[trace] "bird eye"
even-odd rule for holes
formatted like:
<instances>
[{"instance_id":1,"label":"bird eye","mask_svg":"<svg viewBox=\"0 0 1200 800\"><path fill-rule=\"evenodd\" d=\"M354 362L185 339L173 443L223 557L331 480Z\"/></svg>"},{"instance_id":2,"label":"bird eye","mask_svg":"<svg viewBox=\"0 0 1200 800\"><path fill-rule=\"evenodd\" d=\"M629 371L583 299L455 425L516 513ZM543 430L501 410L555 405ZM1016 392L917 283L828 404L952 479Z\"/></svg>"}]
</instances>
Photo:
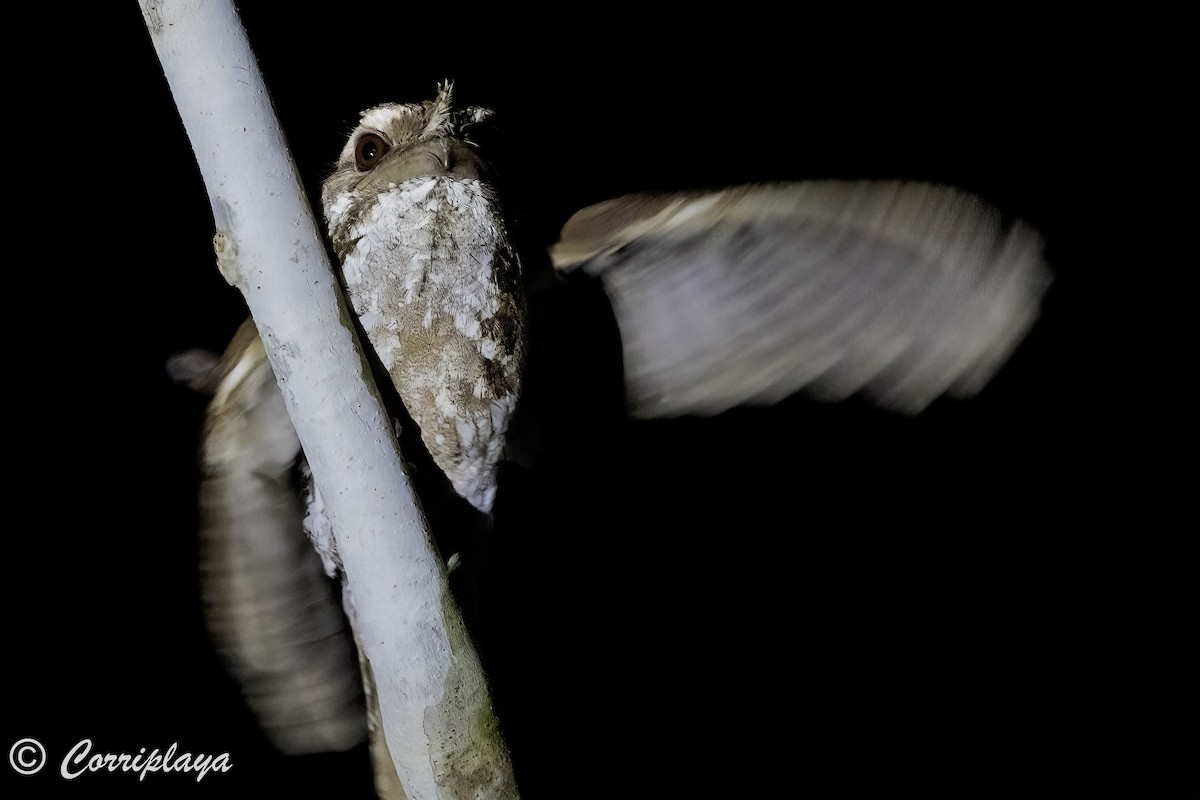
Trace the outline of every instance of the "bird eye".
<instances>
[{"instance_id":1,"label":"bird eye","mask_svg":"<svg viewBox=\"0 0 1200 800\"><path fill-rule=\"evenodd\" d=\"M390 146L382 137L374 133L365 133L358 140L355 146L355 160L359 171L366 171L372 169L389 150Z\"/></svg>"}]
</instances>

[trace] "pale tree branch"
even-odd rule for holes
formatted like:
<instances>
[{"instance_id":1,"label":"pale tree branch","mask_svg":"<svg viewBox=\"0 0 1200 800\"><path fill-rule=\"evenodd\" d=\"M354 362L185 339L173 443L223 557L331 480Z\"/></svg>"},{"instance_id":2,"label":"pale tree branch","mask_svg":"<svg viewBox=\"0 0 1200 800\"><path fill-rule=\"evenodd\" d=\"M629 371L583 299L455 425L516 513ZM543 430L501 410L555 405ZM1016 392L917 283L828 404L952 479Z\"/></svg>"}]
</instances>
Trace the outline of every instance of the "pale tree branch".
<instances>
[{"instance_id":1,"label":"pale tree branch","mask_svg":"<svg viewBox=\"0 0 1200 800\"><path fill-rule=\"evenodd\" d=\"M389 417L372 382L321 237L243 27L230 0L139 0L145 21L200 166L216 222L215 246L222 275L242 292L260 334L335 535L358 645L371 670L386 739L397 771L409 798L508 798L517 796L510 761L495 721L489 691L399 453Z\"/></svg>"}]
</instances>

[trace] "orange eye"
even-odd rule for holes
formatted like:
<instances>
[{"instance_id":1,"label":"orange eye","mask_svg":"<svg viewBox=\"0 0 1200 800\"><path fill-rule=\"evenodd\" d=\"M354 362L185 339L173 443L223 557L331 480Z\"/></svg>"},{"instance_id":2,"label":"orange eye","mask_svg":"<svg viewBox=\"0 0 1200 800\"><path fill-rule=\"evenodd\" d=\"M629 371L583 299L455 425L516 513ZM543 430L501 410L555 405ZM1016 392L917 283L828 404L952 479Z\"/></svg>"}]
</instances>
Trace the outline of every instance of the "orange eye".
<instances>
[{"instance_id":1,"label":"orange eye","mask_svg":"<svg viewBox=\"0 0 1200 800\"><path fill-rule=\"evenodd\" d=\"M374 133L365 133L358 140L355 146L355 160L359 171L368 171L374 167L390 149L390 145L380 136Z\"/></svg>"}]
</instances>

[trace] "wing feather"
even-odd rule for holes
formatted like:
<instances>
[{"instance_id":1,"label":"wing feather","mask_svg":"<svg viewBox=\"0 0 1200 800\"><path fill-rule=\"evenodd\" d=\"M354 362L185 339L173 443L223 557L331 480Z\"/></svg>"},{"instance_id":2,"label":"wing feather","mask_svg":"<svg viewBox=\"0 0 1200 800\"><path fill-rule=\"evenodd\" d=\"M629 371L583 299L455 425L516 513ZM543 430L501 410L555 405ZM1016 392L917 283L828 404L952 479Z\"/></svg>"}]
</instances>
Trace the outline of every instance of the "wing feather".
<instances>
[{"instance_id":1,"label":"wing feather","mask_svg":"<svg viewBox=\"0 0 1200 800\"><path fill-rule=\"evenodd\" d=\"M203 473L200 490L201 583L206 623L215 645L268 738L282 753L293 754L347 750L366 738L366 719L356 652L334 583L326 576L322 560L303 531L303 504L292 475L301 449L274 376L253 324L245 322L222 358L214 397L208 408L202 453Z\"/></svg>"},{"instance_id":2,"label":"wing feather","mask_svg":"<svg viewBox=\"0 0 1200 800\"><path fill-rule=\"evenodd\" d=\"M557 270L581 269L601 279L612 303L623 342L627 396L631 413L640 417L716 414L738 404L772 404L798 391L832 401L860 393L891 410L916 413L942 395L965 397L978 392L1002 365L1035 320L1050 278L1038 232L1021 221L1007 222L999 211L964 190L924 183L815 181L733 187L722 191L628 195L585 208L568 220L550 254Z\"/></svg>"}]
</instances>

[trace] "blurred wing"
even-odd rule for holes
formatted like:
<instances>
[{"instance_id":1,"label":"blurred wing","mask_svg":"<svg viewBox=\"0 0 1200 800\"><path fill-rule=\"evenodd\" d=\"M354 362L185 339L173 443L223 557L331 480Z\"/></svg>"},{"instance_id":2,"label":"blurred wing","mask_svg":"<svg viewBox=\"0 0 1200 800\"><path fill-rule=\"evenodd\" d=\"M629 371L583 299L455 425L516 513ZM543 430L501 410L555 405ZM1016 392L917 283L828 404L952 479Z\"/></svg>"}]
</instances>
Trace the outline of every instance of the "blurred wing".
<instances>
[{"instance_id":1,"label":"blurred wing","mask_svg":"<svg viewBox=\"0 0 1200 800\"><path fill-rule=\"evenodd\" d=\"M738 187L712 192L628 195L585 208L569 218L550 254L557 270L581 268L602 280L613 307L623 342L626 389L631 414L641 417L718 413L735 405L775 403L798 391L834 401L861 392L888 409L916 413L944 394L963 398L979 391L1005 361L1038 316L1041 298L1050 282L1038 232L1019 221L1007 224L999 212L975 196L952 188L919 183L815 181Z\"/></svg>"},{"instance_id":2,"label":"blurred wing","mask_svg":"<svg viewBox=\"0 0 1200 800\"><path fill-rule=\"evenodd\" d=\"M281 752L292 754L347 750L366 738L366 721L356 652L337 593L303 527L303 507L293 474L301 448L255 328L249 321L242 326L215 370L215 395L208 408L202 454L203 475L200 494L201 577L206 621L216 646L268 738Z\"/></svg>"}]
</instances>

